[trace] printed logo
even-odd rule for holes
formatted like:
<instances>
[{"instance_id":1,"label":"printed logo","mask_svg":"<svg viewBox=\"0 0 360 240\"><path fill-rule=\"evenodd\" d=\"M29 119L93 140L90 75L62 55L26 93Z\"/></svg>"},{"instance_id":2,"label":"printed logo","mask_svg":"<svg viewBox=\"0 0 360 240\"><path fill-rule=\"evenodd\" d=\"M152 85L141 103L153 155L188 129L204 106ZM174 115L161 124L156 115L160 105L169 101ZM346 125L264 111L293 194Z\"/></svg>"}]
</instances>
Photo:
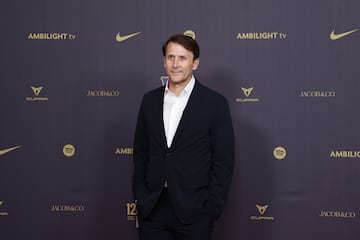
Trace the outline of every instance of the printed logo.
<instances>
[{"instance_id":1,"label":"printed logo","mask_svg":"<svg viewBox=\"0 0 360 240\"><path fill-rule=\"evenodd\" d=\"M116 155L132 155L133 153L133 148L120 148L118 147L115 152Z\"/></svg>"},{"instance_id":2,"label":"printed logo","mask_svg":"<svg viewBox=\"0 0 360 240\"><path fill-rule=\"evenodd\" d=\"M48 98L46 97L39 97L40 94L43 89L43 86L39 87L37 87L31 86L32 91L35 96L36 97L26 97L26 101L48 101Z\"/></svg>"},{"instance_id":3,"label":"printed logo","mask_svg":"<svg viewBox=\"0 0 360 240\"><path fill-rule=\"evenodd\" d=\"M135 221L135 227L138 228L139 228L139 226L137 210L136 202L130 202L126 204L127 208L127 220L130 221Z\"/></svg>"},{"instance_id":4,"label":"printed logo","mask_svg":"<svg viewBox=\"0 0 360 240\"><path fill-rule=\"evenodd\" d=\"M337 34L336 35L335 30L331 30L333 31L330 33L330 39L334 41L345 37L357 31L358 31L358 29L354 29L354 30L349 31Z\"/></svg>"},{"instance_id":5,"label":"printed logo","mask_svg":"<svg viewBox=\"0 0 360 240\"><path fill-rule=\"evenodd\" d=\"M50 211L55 212L83 212L85 211L85 207L82 205L52 205Z\"/></svg>"},{"instance_id":6,"label":"printed logo","mask_svg":"<svg viewBox=\"0 0 360 240\"><path fill-rule=\"evenodd\" d=\"M195 32L191 30L186 30L183 34L183 35L188 36L194 39L195 41L196 36Z\"/></svg>"},{"instance_id":7,"label":"printed logo","mask_svg":"<svg viewBox=\"0 0 360 240\"><path fill-rule=\"evenodd\" d=\"M255 215L250 217L252 218L249 219L258 221L261 220L274 220L274 217L270 216L265 216L265 212L266 212L269 206L270 205L255 205L260 215Z\"/></svg>"},{"instance_id":8,"label":"printed logo","mask_svg":"<svg viewBox=\"0 0 360 240\"><path fill-rule=\"evenodd\" d=\"M284 147L280 146L278 147L276 147L273 152L274 157L279 160L281 160L285 159L286 155L286 149Z\"/></svg>"},{"instance_id":9,"label":"printed logo","mask_svg":"<svg viewBox=\"0 0 360 240\"><path fill-rule=\"evenodd\" d=\"M265 212L268 207L268 205L263 206L257 205L256 206L256 207L258 210L260 214L260 215L264 215Z\"/></svg>"},{"instance_id":10,"label":"printed logo","mask_svg":"<svg viewBox=\"0 0 360 240\"><path fill-rule=\"evenodd\" d=\"M75 147L73 145L69 144L68 144L64 146L63 149L63 153L66 157L70 157L74 156L75 152Z\"/></svg>"},{"instance_id":11,"label":"printed logo","mask_svg":"<svg viewBox=\"0 0 360 240\"><path fill-rule=\"evenodd\" d=\"M299 97L308 98L332 98L336 97L336 92L334 91L301 91L299 95Z\"/></svg>"},{"instance_id":12,"label":"printed logo","mask_svg":"<svg viewBox=\"0 0 360 240\"><path fill-rule=\"evenodd\" d=\"M162 86L165 86L166 85L168 80L169 80L169 77L167 76L161 76L160 79L162 83Z\"/></svg>"},{"instance_id":13,"label":"printed logo","mask_svg":"<svg viewBox=\"0 0 360 240\"><path fill-rule=\"evenodd\" d=\"M0 216L8 216L8 212L3 212L0 210ZM3 203L2 199L1 201L0 199L0 209L1 207Z\"/></svg>"},{"instance_id":14,"label":"printed logo","mask_svg":"<svg viewBox=\"0 0 360 240\"><path fill-rule=\"evenodd\" d=\"M249 97L254 88L253 87L249 88L247 88L241 87L242 90L246 97Z\"/></svg>"},{"instance_id":15,"label":"printed logo","mask_svg":"<svg viewBox=\"0 0 360 240\"><path fill-rule=\"evenodd\" d=\"M250 96L252 93L254 89L254 87L246 88L245 87L241 87L241 89L245 97L246 98L236 98L236 102L259 102L259 98L250 98Z\"/></svg>"},{"instance_id":16,"label":"printed logo","mask_svg":"<svg viewBox=\"0 0 360 240\"><path fill-rule=\"evenodd\" d=\"M341 158L356 159L360 159L360 151L356 150L356 151L343 150L337 151L339 150L334 150L330 152L330 158Z\"/></svg>"},{"instance_id":17,"label":"printed logo","mask_svg":"<svg viewBox=\"0 0 360 240\"><path fill-rule=\"evenodd\" d=\"M90 90L88 91L86 96L89 97L118 97L120 94L120 92L116 90Z\"/></svg>"},{"instance_id":18,"label":"printed logo","mask_svg":"<svg viewBox=\"0 0 360 240\"><path fill-rule=\"evenodd\" d=\"M74 40L76 39L76 35L75 34L67 33L29 33L28 36L28 40Z\"/></svg>"},{"instance_id":19,"label":"printed logo","mask_svg":"<svg viewBox=\"0 0 360 240\"><path fill-rule=\"evenodd\" d=\"M0 156L15 150L21 147L21 145L19 145L17 146L5 149L0 150Z\"/></svg>"},{"instance_id":20,"label":"printed logo","mask_svg":"<svg viewBox=\"0 0 360 240\"><path fill-rule=\"evenodd\" d=\"M319 217L332 218L338 218L342 219L347 218L356 218L356 214L355 212L341 211L331 211L325 210L320 212Z\"/></svg>"},{"instance_id":21,"label":"printed logo","mask_svg":"<svg viewBox=\"0 0 360 240\"><path fill-rule=\"evenodd\" d=\"M121 36L119 31L116 36L116 41L118 42L122 42L131 38L137 35L141 34L141 32L138 32L124 36Z\"/></svg>"},{"instance_id":22,"label":"printed logo","mask_svg":"<svg viewBox=\"0 0 360 240\"><path fill-rule=\"evenodd\" d=\"M238 33L236 38L239 40L270 40L285 39L287 38L287 34L286 33L274 32L245 32L241 33Z\"/></svg>"}]
</instances>

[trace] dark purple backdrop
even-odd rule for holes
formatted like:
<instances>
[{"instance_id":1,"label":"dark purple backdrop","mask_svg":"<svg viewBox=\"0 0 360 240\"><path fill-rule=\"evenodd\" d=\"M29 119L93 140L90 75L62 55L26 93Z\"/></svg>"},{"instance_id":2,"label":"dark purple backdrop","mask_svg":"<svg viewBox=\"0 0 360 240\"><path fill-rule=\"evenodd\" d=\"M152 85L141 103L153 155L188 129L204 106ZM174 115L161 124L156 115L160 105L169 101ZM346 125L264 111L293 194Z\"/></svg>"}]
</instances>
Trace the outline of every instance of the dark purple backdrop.
<instances>
[{"instance_id":1,"label":"dark purple backdrop","mask_svg":"<svg viewBox=\"0 0 360 240\"><path fill-rule=\"evenodd\" d=\"M193 30L201 48L201 63L196 75L201 82L226 96L231 106L237 141L235 172L228 202L223 215L215 224L214 239L292 240L317 239L355 239L359 237L360 138L359 133L360 31L349 32L360 28L360 2L355 0L305 1L273 0L176 1L160 0L85 1L5 0L0 3L0 107L0 240L46 239L59 240L137 239L136 214L131 193L132 157L132 143L136 116L141 98L144 93L162 84L160 79L163 75L161 45L171 34ZM139 32L139 34L121 42L116 40L116 35L125 36Z\"/></svg>"}]
</instances>

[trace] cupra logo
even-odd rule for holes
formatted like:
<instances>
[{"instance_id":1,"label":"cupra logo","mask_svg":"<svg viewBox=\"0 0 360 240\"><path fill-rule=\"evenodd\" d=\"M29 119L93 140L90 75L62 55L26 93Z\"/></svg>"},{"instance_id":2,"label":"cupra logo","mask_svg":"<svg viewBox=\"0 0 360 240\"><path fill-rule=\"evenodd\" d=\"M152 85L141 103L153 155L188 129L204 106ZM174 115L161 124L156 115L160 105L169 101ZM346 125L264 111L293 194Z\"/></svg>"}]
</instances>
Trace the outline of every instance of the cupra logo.
<instances>
[{"instance_id":1,"label":"cupra logo","mask_svg":"<svg viewBox=\"0 0 360 240\"><path fill-rule=\"evenodd\" d=\"M250 97L248 96L250 95L254 88L253 87L249 88L247 88L241 87L242 90L246 97Z\"/></svg>"},{"instance_id":2,"label":"cupra logo","mask_svg":"<svg viewBox=\"0 0 360 240\"><path fill-rule=\"evenodd\" d=\"M330 34L330 39L334 41L340 39L349 35L359 30L357 29L355 29L353 30L341 33L336 34L334 29Z\"/></svg>"},{"instance_id":3,"label":"cupra logo","mask_svg":"<svg viewBox=\"0 0 360 240\"><path fill-rule=\"evenodd\" d=\"M256 207L261 215L265 215L264 214L267 209L269 205L259 206L261 205L256 205Z\"/></svg>"},{"instance_id":4,"label":"cupra logo","mask_svg":"<svg viewBox=\"0 0 360 240\"><path fill-rule=\"evenodd\" d=\"M120 32L118 32L116 36L116 41L118 42L122 42L131 38L135 36L140 34L142 32L138 32L131 34L123 36L120 35Z\"/></svg>"},{"instance_id":5,"label":"cupra logo","mask_svg":"<svg viewBox=\"0 0 360 240\"><path fill-rule=\"evenodd\" d=\"M35 95L35 96L39 96L40 93L43 88L42 86L40 87L36 87L38 88L31 86L31 88L33 91Z\"/></svg>"}]
</instances>

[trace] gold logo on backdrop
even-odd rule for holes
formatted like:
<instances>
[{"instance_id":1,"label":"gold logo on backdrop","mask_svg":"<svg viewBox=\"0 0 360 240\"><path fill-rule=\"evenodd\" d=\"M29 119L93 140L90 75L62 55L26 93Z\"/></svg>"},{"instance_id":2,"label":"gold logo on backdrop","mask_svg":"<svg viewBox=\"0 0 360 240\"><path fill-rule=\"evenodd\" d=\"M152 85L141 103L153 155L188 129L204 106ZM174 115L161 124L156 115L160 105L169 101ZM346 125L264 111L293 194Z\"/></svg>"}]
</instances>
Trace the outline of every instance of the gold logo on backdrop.
<instances>
[{"instance_id":1,"label":"gold logo on backdrop","mask_svg":"<svg viewBox=\"0 0 360 240\"><path fill-rule=\"evenodd\" d=\"M285 158L287 153L286 154L286 149L284 147L280 146L278 147L276 147L273 152L274 157L279 160L281 160Z\"/></svg>"},{"instance_id":2,"label":"gold logo on backdrop","mask_svg":"<svg viewBox=\"0 0 360 240\"><path fill-rule=\"evenodd\" d=\"M123 36L120 35L120 32L118 32L116 36L116 41L118 42L122 42L136 36L137 35L141 34L141 32L138 32L131 34Z\"/></svg>"},{"instance_id":3,"label":"gold logo on backdrop","mask_svg":"<svg viewBox=\"0 0 360 240\"><path fill-rule=\"evenodd\" d=\"M287 33L275 32L241 32L243 33L238 33L236 38L239 40L269 40L286 39L287 37Z\"/></svg>"},{"instance_id":4,"label":"gold logo on backdrop","mask_svg":"<svg viewBox=\"0 0 360 240\"><path fill-rule=\"evenodd\" d=\"M34 96L39 96L40 93L43 88L42 86L37 88L32 86L31 85L31 89L32 89L34 94L36 95Z\"/></svg>"},{"instance_id":5,"label":"gold logo on backdrop","mask_svg":"<svg viewBox=\"0 0 360 240\"><path fill-rule=\"evenodd\" d=\"M250 98L250 96L252 93L254 89L254 87L247 88L243 87L241 87L241 89L245 97L246 98L236 98L236 102L258 102L259 100L259 98Z\"/></svg>"},{"instance_id":6,"label":"gold logo on backdrop","mask_svg":"<svg viewBox=\"0 0 360 240\"><path fill-rule=\"evenodd\" d=\"M29 33L28 36L28 40L74 40L76 39L76 35L75 34L67 33Z\"/></svg>"},{"instance_id":7,"label":"gold logo on backdrop","mask_svg":"<svg viewBox=\"0 0 360 240\"><path fill-rule=\"evenodd\" d=\"M246 97L249 97L254 88L253 87L249 88L247 88L241 87L242 90Z\"/></svg>"},{"instance_id":8,"label":"gold logo on backdrop","mask_svg":"<svg viewBox=\"0 0 360 240\"><path fill-rule=\"evenodd\" d=\"M57 212L83 212L85 211L85 207L82 205L52 205L50 211Z\"/></svg>"},{"instance_id":9,"label":"gold logo on backdrop","mask_svg":"<svg viewBox=\"0 0 360 240\"><path fill-rule=\"evenodd\" d=\"M35 96L36 97L26 97L26 101L46 101L49 99L46 97L39 97L40 94L43 89L43 86L37 87L31 86L32 91Z\"/></svg>"},{"instance_id":10,"label":"gold logo on backdrop","mask_svg":"<svg viewBox=\"0 0 360 240\"><path fill-rule=\"evenodd\" d=\"M66 157L70 157L74 156L75 152L75 148L74 146L70 144L66 144L63 148L63 153Z\"/></svg>"},{"instance_id":11,"label":"gold logo on backdrop","mask_svg":"<svg viewBox=\"0 0 360 240\"><path fill-rule=\"evenodd\" d=\"M251 220L257 220L255 221L264 220L274 220L274 217L270 216L265 216L265 212L266 212L269 206L270 205L257 205L259 204L255 205L257 209L260 214L261 215L255 215L250 217Z\"/></svg>"},{"instance_id":12,"label":"gold logo on backdrop","mask_svg":"<svg viewBox=\"0 0 360 240\"><path fill-rule=\"evenodd\" d=\"M136 202L130 202L126 204L127 208L127 220L130 221L135 221L135 227L138 228L139 228L138 218Z\"/></svg>"},{"instance_id":13,"label":"gold logo on backdrop","mask_svg":"<svg viewBox=\"0 0 360 240\"><path fill-rule=\"evenodd\" d=\"M8 212L4 212L0 211L0 216L8 216ZM2 206L3 202L1 199L0 204L0 208Z\"/></svg>"},{"instance_id":14,"label":"gold logo on backdrop","mask_svg":"<svg viewBox=\"0 0 360 240\"><path fill-rule=\"evenodd\" d=\"M119 91L115 90L88 90L87 95L85 96L90 97L119 97L120 93Z\"/></svg>"},{"instance_id":15,"label":"gold logo on backdrop","mask_svg":"<svg viewBox=\"0 0 360 240\"><path fill-rule=\"evenodd\" d=\"M115 154L118 155L132 155L133 153L133 148L118 148L120 147L116 148Z\"/></svg>"},{"instance_id":16,"label":"gold logo on backdrop","mask_svg":"<svg viewBox=\"0 0 360 240\"><path fill-rule=\"evenodd\" d=\"M183 34L183 35L188 36L194 39L195 41L196 36L195 32L192 30L186 30Z\"/></svg>"},{"instance_id":17,"label":"gold logo on backdrop","mask_svg":"<svg viewBox=\"0 0 360 240\"><path fill-rule=\"evenodd\" d=\"M345 37L359 30L357 29L355 29L353 30L341 33L336 34L334 29L333 31L332 29L332 32L330 34L330 39L334 41Z\"/></svg>"},{"instance_id":18,"label":"gold logo on backdrop","mask_svg":"<svg viewBox=\"0 0 360 240\"><path fill-rule=\"evenodd\" d=\"M356 218L356 214L355 212L341 211L331 211L325 210L320 212L319 217L334 218Z\"/></svg>"},{"instance_id":19,"label":"gold logo on backdrop","mask_svg":"<svg viewBox=\"0 0 360 240\"><path fill-rule=\"evenodd\" d=\"M264 214L269 205L259 206L261 205L256 205L256 207L261 215L265 215Z\"/></svg>"},{"instance_id":20,"label":"gold logo on backdrop","mask_svg":"<svg viewBox=\"0 0 360 240\"><path fill-rule=\"evenodd\" d=\"M360 151L356 150L357 151L342 150L340 151L331 151L330 154L330 158L350 158L354 159L356 158L360 158Z\"/></svg>"},{"instance_id":21,"label":"gold logo on backdrop","mask_svg":"<svg viewBox=\"0 0 360 240\"><path fill-rule=\"evenodd\" d=\"M17 146L5 149L0 150L0 156L15 150L21 147L21 145L19 145Z\"/></svg>"},{"instance_id":22,"label":"gold logo on backdrop","mask_svg":"<svg viewBox=\"0 0 360 240\"><path fill-rule=\"evenodd\" d=\"M336 92L334 91L301 91L299 95L299 97L310 98L308 97L317 98L331 98L336 97Z\"/></svg>"}]
</instances>

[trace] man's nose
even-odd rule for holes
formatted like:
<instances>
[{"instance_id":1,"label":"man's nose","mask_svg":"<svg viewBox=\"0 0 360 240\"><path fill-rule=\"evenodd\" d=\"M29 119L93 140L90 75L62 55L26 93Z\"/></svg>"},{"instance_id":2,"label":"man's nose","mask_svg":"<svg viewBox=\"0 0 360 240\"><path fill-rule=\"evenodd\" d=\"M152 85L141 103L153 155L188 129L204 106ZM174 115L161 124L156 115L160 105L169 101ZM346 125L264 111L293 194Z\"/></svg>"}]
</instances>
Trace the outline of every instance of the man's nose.
<instances>
[{"instance_id":1,"label":"man's nose","mask_svg":"<svg viewBox=\"0 0 360 240\"><path fill-rule=\"evenodd\" d=\"M178 65L178 59L175 58L173 61L173 66L175 69Z\"/></svg>"}]
</instances>

